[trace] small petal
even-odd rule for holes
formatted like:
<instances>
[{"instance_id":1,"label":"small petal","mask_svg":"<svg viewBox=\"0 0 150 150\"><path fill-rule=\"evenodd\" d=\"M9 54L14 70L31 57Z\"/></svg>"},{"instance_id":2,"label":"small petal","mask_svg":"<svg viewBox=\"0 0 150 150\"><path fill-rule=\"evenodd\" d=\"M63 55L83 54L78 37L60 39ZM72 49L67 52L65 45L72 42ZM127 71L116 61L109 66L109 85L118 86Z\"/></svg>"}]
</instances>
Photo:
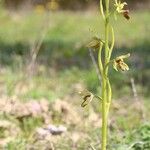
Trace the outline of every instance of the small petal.
<instances>
[{"instance_id":1,"label":"small petal","mask_svg":"<svg viewBox=\"0 0 150 150\"><path fill-rule=\"evenodd\" d=\"M122 3L124 7L126 5L128 4L125 2Z\"/></svg>"},{"instance_id":2,"label":"small petal","mask_svg":"<svg viewBox=\"0 0 150 150\"><path fill-rule=\"evenodd\" d=\"M125 55L122 55L116 58L117 59L124 59L130 57L130 53L129 53Z\"/></svg>"},{"instance_id":3,"label":"small petal","mask_svg":"<svg viewBox=\"0 0 150 150\"><path fill-rule=\"evenodd\" d=\"M122 62L118 65L120 70L124 71L128 71L129 69L128 65L126 63Z\"/></svg>"}]
</instances>

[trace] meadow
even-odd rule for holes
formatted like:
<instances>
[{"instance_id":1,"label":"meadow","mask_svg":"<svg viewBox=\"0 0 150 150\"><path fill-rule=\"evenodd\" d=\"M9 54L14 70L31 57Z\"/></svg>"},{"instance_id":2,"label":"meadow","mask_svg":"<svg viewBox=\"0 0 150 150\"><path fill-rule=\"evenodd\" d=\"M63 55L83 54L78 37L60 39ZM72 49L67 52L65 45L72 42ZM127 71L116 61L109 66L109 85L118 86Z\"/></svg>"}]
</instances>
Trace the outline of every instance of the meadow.
<instances>
[{"instance_id":1,"label":"meadow","mask_svg":"<svg viewBox=\"0 0 150 150\"><path fill-rule=\"evenodd\" d=\"M78 93L82 89L88 89L98 93L100 92L99 82L86 45L97 29L103 33L103 26L102 21L97 13L88 11L84 12L73 12L69 11L51 12L45 12L44 10L38 9L24 13L20 12L14 13L1 9L0 12L0 92L1 96L0 109L0 145L2 149L11 150L23 150L27 149L38 150L44 150L48 149L53 150L83 150L92 149L92 146L99 149L100 143L99 138L101 134L99 130L101 126L101 117L99 114L99 107L97 101L93 101L91 105L84 109L80 107L82 100ZM115 21L111 21L115 27L116 39L115 48L113 56L122 54L122 50L127 53L130 52L131 56L129 60L130 71L127 73L119 73L112 70L110 71L114 97L109 120L109 135L108 150L150 150L150 107L149 100L150 96L149 91L150 84L149 80L150 72L150 57L149 53L150 41L149 37L150 27L149 28L150 15L149 11L139 11L131 12L131 20L127 21L120 17ZM62 124L67 127L67 132L61 135L49 135L41 139L37 133L37 128L46 126L48 124ZM44 111L30 112L30 116L25 112L30 103L39 103L41 108L45 107ZM5 108L7 105L12 107L15 105L13 110ZM34 54L36 54L36 58L33 63ZM99 35L102 37L105 35ZM10 130L8 133L8 127ZM16 130L14 134L13 130Z\"/></svg>"}]
</instances>

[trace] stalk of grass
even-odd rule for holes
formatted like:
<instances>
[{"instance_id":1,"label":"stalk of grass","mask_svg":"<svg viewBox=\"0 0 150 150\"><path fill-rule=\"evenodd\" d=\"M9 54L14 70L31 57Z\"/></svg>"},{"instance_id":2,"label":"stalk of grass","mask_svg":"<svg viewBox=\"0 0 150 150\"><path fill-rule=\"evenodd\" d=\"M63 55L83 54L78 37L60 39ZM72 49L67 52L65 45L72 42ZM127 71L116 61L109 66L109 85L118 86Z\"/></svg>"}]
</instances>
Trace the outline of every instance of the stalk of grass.
<instances>
[{"instance_id":1,"label":"stalk of grass","mask_svg":"<svg viewBox=\"0 0 150 150\"><path fill-rule=\"evenodd\" d=\"M49 17L49 12L46 12L42 23L41 29L38 30L41 31L41 32L37 39L31 44L30 57L28 68L27 71L28 69L28 73L29 77L32 77L35 73L35 68L37 57L39 53L41 47L43 43L45 37L48 31L49 25L49 21L48 23Z\"/></svg>"}]
</instances>

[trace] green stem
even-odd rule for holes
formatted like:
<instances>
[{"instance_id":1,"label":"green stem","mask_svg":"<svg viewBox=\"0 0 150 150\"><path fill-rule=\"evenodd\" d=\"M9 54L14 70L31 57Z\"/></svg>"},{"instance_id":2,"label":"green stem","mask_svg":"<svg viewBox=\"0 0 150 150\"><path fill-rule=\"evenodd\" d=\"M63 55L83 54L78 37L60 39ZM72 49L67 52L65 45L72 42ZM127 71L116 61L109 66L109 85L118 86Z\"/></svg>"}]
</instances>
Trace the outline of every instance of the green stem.
<instances>
[{"instance_id":1,"label":"green stem","mask_svg":"<svg viewBox=\"0 0 150 150\"><path fill-rule=\"evenodd\" d=\"M110 27L111 29L111 35L112 37L111 41L112 39L111 45L109 51L109 62L111 57L111 56L113 48L114 48L115 39L114 34L114 30L112 26Z\"/></svg>"},{"instance_id":2,"label":"green stem","mask_svg":"<svg viewBox=\"0 0 150 150\"><path fill-rule=\"evenodd\" d=\"M106 150L107 142L107 129L108 113L108 108L109 110L108 103L109 94L108 90L109 91L107 87L108 87L107 76L108 72L108 68L107 66L104 70L103 68L102 81L102 100L103 98L102 105L102 150ZM109 41L108 37L109 35L109 0L105 0L105 5L106 9L105 16L105 42L104 59L104 65L105 67L107 63L108 65L109 59Z\"/></svg>"},{"instance_id":3,"label":"green stem","mask_svg":"<svg viewBox=\"0 0 150 150\"><path fill-rule=\"evenodd\" d=\"M102 41L100 44L100 47L98 53L98 66L102 77L103 73L103 67L102 63L101 56L103 45Z\"/></svg>"},{"instance_id":4,"label":"green stem","mask_svg":"<svg viewBox=\"0 0 150 150\"><path fill-rule=\"evenodd\" d=\"M102 90L102 100L103 98L102 105L102 150L106 150L107 140L107 110L106 106L107 102L106 99L107 101L106 96L106 91L107 93L106 88L106 83L107 85L105 77L103 75L102 81L103 79Z\"/></svg>"},{"instance_id":5,"label":"green stem","mask_svg":"<svg viewBox=\"0 0 150 150\"><path fill-rule=\"evenodd\" d=\"M103 18L104 20L105 18L103 7L102 0L100 0L100 11Z\"/></svg>"}]
</instances>

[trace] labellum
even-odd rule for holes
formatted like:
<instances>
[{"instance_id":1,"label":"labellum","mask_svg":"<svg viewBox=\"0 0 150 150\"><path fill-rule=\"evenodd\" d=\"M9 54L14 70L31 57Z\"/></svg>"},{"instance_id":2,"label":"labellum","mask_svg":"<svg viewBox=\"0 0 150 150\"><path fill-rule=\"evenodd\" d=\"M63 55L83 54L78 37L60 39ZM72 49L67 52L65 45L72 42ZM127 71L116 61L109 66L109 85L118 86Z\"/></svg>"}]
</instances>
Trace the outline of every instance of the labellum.
<instances>
[{"instance_id":1,"label":"labellum","mask_svg":"<svg viewBox=\"0 0 150 150\"><path fill-rule=\"evenodd\" d=\"M129 12L129 10L125 10L123 13L123 15L128 21L130 19Z\"/></svg>"}]
</instances>

